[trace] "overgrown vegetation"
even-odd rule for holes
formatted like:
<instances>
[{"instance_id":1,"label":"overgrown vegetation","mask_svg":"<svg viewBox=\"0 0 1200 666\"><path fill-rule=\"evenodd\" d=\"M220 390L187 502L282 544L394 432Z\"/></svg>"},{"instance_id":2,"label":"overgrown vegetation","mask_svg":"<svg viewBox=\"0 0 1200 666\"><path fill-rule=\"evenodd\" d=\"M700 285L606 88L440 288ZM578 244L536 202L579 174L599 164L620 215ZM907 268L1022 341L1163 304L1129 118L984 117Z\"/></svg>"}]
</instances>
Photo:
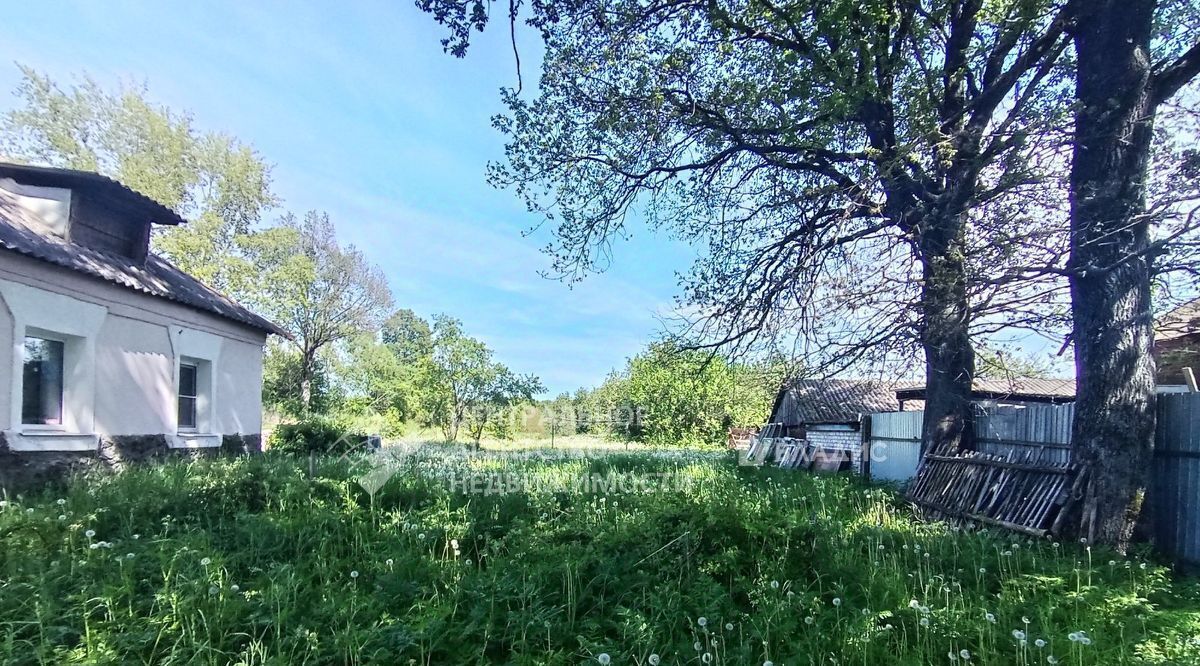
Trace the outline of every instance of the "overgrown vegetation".
<instances>
[{"instance_id":1,"label":"overgrown vegetation","mask_svg":"<svg viewBox=\"0 0 1200 666\"><path fill-rule=\"evenodd\" d=\"M1164 568L1075 544L1051 544L994 532L969 533L915 521L890 492L843 479L736 466L727 456L678 450L590 457L469 455L436 446L399 459L395 475L371 498L348 463L323 462L313 469L283 457L179 462L80 481L63 491L5 500L0 518L0 660L12 664L105 663L278 664L428 663L649 664L959 663L1194 664L1200 657L1200 596L1192 582L1173 581ZM503 479L512 492L488 493L490 479ZM579 479L599 479L604 492L578 486Z\"/></svg>"}]
</instances>

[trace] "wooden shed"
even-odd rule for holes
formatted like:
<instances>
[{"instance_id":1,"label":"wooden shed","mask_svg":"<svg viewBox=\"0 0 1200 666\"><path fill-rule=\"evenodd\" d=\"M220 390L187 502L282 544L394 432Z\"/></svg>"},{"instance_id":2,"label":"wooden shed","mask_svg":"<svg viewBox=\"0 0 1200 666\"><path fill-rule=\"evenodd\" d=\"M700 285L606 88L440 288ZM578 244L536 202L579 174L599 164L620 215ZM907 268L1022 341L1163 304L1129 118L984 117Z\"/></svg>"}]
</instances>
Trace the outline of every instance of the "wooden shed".
<instances>
[{"instance_id":1,"label":"wooden shed","mask_svg":"<svg viewBox=\"0 0 1200 666\"><path fill-rule=\"evenodd\" d=\"M851 469L861 472L862 454L861 418L864 414L899 411L894 385L874 380L846 379L798 379L786 382L777 396L767 425L763 430L763 437L779 438L781 444L774 451L777 460L785 466L799 458L798 465L807 466L815 460L817 465L825 469Z\"/></svg>"}]
</instances>

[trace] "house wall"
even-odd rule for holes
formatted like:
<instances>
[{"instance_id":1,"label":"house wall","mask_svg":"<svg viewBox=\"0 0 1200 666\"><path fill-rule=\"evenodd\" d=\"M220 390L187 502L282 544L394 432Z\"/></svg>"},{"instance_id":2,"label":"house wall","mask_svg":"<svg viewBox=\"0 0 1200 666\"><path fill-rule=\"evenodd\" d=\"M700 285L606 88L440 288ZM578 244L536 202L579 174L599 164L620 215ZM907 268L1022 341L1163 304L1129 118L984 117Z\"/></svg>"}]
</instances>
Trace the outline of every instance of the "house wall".
<instances>
[{"instance_id":1,"label":"house wall","mask_svg":"<svg viewBox=\"0 0 1200 666\"><path fill-rule=\"evenodd\" d=\"M806 440L810 446L830 450L844 451L849 452L852 468L857 473L862 473L862 445L860 433L850 426L838 425L809 425L806 430Z\"/></svg>"},{"instance_id":2,"label":"house wall","mask_svg":"<svg viewBox=\"0 0 1200 666\"><path fill-rule=\"evenodd\" d=\"M15 254L0 250L0 430L5 440L0 445L0 486L4 478L5 456L17 451L57 451L90 452L118 461L167 448L217 448L224 444L256 449L261 428L262 356L266 333L226 319ZM20 366L24 333L31 328L65 332L81 360L76 367L67 367L64 392L73 412L56 434L20 425ZM195 357L208 372L205 411L195 432L177 432L177 378L180 359Z\"/></svg>"}]
</instances>

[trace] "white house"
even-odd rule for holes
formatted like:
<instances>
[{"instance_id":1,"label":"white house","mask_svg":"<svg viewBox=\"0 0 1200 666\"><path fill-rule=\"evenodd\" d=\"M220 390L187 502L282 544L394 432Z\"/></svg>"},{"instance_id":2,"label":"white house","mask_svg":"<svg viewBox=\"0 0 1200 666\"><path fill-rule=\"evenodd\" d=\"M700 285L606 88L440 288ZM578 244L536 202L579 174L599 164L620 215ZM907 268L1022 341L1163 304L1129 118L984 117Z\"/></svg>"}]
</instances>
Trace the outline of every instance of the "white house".
<instances>
[{"instance_id":1,"label":"white house","mask_svg":"<svg viewBox=\"0 0 1200 666\"><path fill-rule=\"evenodd\" d=\"M284 331L148 251L151 226L185 224L180 215L119 183L95 173L0 163L0 486L92 459L113 464L179 449L260 448L262 360L266 336Z\"/></svg>"}]
</instances>

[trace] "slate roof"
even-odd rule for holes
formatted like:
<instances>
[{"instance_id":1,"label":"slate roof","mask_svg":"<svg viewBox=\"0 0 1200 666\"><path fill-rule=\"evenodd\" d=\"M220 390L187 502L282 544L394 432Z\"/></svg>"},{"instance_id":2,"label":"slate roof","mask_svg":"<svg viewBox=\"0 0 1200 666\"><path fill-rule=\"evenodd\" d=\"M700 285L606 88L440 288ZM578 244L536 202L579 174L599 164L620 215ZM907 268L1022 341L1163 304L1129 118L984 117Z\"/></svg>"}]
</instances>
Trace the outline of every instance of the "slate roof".
<instances>
[{"instance_id":1,"label":"slate roof","mask_svg":"<svg viewBox=\"0 0 1200 666\"><path fill-rule=\"evenodd\" d=\"M37 166L0 162L0 178L9 178L26 185L66 188L96 194L108 201L118 203L124 209L134 211L152 223L175 226L186 223L185 219L167 206L117 181L97 173L72 169Z\"/></svg>"},{"instance_id":2,"label":"slate roof","mask_svg":"<svg viewBox=\"0 0 1200 666\"><path fill-rule=\"evenodd\" d=\"M773 407L770 422L792 425L805 424L837 424L858 422L860 414L898 411L899 405L893 385L872 380L820 379L804 379L789 381L781 390Z\"/></svg>"},{"instance_id":3,"label":"slate roof","mask_svg":"<svg viewBox=\"0 0 1200 666\"><path fill-rule=\"evenodd\" d=\"M122 256L71 243L50 233L41 232L0 188L0 247L30 257L112 283L131 290L172 301L226 318L269 333L290 337L283 329L209 287L161 257L149 253L144 263ZM88 172L68 172L67 179L79 177ZM10 166L2 164L0 175ZM128 188L104 179L129 192ZM61 179L53 186L64 187Z\"/></svg>"},{"instance_id":4,"label":"slate roof","mask_svg":"<svg viewBox=\"0 0 1200 666\"><path fill-rule=\"evenodd\" d=\"M972 387L973 396L977 398L1003 398L1066 401L1075 399L1075 379L1065 379L1021 378L1016 377L995 379L983 378L975 378ZM906 399L925 399L925 385L913 385L896 389L897 398Z\"/></svg>"}]
</instances>

